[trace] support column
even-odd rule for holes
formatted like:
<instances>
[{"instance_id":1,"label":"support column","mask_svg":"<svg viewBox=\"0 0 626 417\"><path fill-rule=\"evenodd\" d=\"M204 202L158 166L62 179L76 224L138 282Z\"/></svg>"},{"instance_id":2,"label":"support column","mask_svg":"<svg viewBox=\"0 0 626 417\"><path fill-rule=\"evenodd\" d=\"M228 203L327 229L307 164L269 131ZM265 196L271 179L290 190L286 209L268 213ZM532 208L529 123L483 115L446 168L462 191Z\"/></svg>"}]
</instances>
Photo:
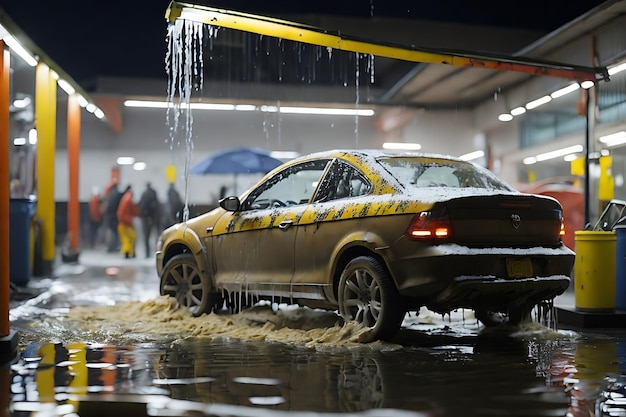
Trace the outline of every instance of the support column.
<instances>
[{"instance_id":1,"label":"support column","mask_svg":"<svg viewBox=\"0 0 626 417\"><path fill-rule=\"evenodd\" d=\"M52 274L55 257L55 211L54 188L55 166L56 130L56 108L57 104L56 93L56 82L47 64L39 63L36 70L36 99L35 103L36 125L38 136L37 165L37 200L36 217L42 221L41 228L42 256L42 275L47 276Z\"/></svg>"},{"instance_id":2,"label":"support column","mask_svg":"<svg viewBox=\"0 0 626 417\"><path fill-rule=\"evenodd\" d=\"M68 233L70 240L70 254L77 254L79 251L80 229L79 177L80 175L79 168L80 140L81 108L78 102L78 98L76 94L72 94L68 97L67 134L68 166L69 186L67 214L68 228Z\"/></svg>"}]
</instances>

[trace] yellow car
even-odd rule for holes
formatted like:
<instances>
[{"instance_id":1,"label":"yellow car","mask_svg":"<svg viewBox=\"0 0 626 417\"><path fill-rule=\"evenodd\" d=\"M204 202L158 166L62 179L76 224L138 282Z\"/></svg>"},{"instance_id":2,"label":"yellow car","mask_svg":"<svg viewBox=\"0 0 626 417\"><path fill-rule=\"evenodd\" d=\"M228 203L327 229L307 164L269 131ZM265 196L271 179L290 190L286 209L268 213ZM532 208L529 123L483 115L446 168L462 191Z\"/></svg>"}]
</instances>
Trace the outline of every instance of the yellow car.
<instances>
[{"instance_id":1,"label":"yellow car","mask_svg":"<svg viewBox=\"0 0 626 417\"><path fill-rule=\"evenodd\" d=\"M173 296L195 316L229 307L234 313L260 300L294 303L315 308L336 309L344 319L356 321L369 328L373 339L392 339L399 330L406 313L424 306L435 312L446 313L458 308L474 309L484 325L495 325L501 316L514 324L526 319L535 305L563 293L569 285L575 254L562 243L562 209L558 201L550 197L519 193L483 167L443 155L388 153L376 150L334 150L304 156L279 166L239 197L231 196L220 200L218 208L165 230L158 241L156 265L160 280L160 294Z\"/></svg>"}]
</instances>

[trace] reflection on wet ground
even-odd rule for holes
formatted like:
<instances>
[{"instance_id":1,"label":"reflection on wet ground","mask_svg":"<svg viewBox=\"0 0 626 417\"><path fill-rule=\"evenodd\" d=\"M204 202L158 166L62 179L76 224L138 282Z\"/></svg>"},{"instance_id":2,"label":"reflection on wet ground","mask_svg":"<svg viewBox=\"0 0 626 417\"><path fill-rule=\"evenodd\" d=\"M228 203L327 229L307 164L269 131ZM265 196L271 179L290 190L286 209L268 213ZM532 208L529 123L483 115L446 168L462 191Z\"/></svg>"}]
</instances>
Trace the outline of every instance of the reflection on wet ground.
<instances>
[{"instance_id":1,"label":"reflection on wet ground","mask_svg":"<svg viewBox=\"0 0 626 417\"><path fill-rule=\"evenodd\" d=\"M294 307L265 305L241 315L217 314L193 319L156 293L158 284L151 264L133 260L116 261L117 274L106 274L107 265L90 264L68 266L59 277L30 283L30 296L12 297L11 324L20 334L20 355L11 366L0 370L1 395L0 408L15 416L99 416L103 415L210 416L322 415L327 414L387 416L626 416L626 331L589 332L551 329L536 323L517 328L483 329L469 312L462 311L443 317L424 310L419 316L408 316L402 331L392 343L358 343L359 329L344 326L335 314Z\"/></svg>"}]
</instances>

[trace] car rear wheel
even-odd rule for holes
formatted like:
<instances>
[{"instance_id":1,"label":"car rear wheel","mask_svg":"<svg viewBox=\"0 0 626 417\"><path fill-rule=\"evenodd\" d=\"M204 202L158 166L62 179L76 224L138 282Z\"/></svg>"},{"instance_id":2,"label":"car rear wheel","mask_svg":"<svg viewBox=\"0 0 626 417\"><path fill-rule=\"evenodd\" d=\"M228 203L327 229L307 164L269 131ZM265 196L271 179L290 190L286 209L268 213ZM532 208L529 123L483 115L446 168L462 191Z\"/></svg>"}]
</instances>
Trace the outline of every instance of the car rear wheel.
<instances>
[{"instance_id":1,"label":"car rear wheel","mask_svg":"<svg viewBox=\"0 0 626 417\"><path fill-rule=\"evenodd\" d=\"M349 262L340 277L338 302L340 315L346 320L353 320L370 329L372 339L388 340L394 337L400 328L406 312L404 304L386 268L375 258L368 256L360 256Z\"/></svg>"},{"instance_id":2,"label":"car rear wheel","mask_svg":"<svg viewBox=\"0 0 626 417\"><path fill-rule=\"evenodd\" d=\"M172 257L166 264L162 272L160 280L160 294L175 297L179 305L189 309L190 313L194 316L199 316L206 312L210 312L213 306L209 280L201 274L193 256L188 253L183 253Z\"/></svg>"}]
</instances>

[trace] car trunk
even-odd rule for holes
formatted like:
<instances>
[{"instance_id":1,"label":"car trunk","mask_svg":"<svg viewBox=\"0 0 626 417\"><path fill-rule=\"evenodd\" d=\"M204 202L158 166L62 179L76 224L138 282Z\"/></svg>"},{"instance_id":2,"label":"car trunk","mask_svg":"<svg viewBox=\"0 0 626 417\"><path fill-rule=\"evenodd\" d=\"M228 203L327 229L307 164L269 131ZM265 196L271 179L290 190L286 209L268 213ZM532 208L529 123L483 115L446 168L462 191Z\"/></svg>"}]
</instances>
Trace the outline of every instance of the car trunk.
<instances>
[{"instance_id":1,"label":"car trunk","mask_svg":"<svg viewBox=\"0 0 626 417\"><path fill-rule=\"evenodd\" d=\"M453 230L454 242L462 245L478 247L496 247L500 246L513 247L547 246L557 246L561 243L559 234L561 226L562 213L560 205L554 200L533 195L521 195L514 195L476 196L453 199L447 202L446 206Z\"/></svg>"}]
</instances>

